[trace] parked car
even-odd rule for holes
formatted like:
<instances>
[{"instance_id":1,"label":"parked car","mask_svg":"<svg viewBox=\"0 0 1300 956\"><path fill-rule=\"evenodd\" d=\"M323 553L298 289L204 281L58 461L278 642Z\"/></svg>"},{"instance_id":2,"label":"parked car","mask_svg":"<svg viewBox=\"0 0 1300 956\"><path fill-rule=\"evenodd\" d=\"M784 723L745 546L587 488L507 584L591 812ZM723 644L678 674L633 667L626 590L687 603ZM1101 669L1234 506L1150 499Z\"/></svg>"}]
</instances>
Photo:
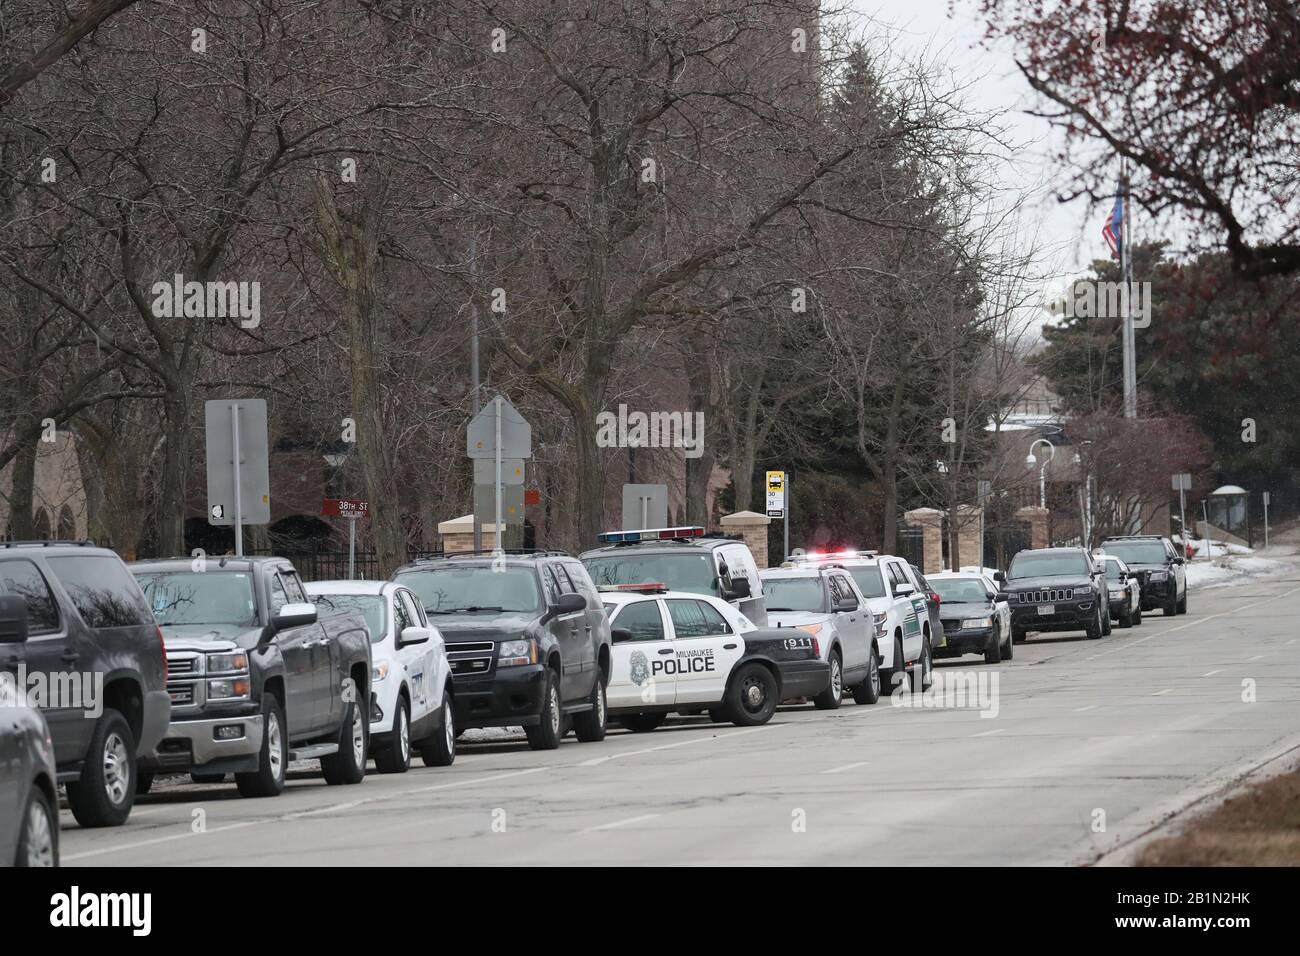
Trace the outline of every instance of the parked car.
<instances>
[{"instance_id":1,"label":"parked car","mask_svg":"<svg viewBox=\"0 0 1300 956\"><path fill-rule=\"evenodd\" d=\"M605 546L582 553L580 558L597 587L624 584L659 583L671 589L718 597L729 602L757 626L767 626L768 618L757 564L748 546L738 537L707 533L697 525L638 531L608 531L597 536Z\"/></svg>"},{"instance_id":2,"label":"parked car","mask_svg":"<svg viewBox=\"0 0 1300 956\"><path fill-rule=\"evenodd\" d=\"M794 627L816 637L821 659L829 665L828 686L812 700L818 709L839 708L846 687L850 688L855 700L861 704L874 704L879 697L881 685L878 634L873 615L857 585L842 566L831 563L817 566L770 569L760 572L770 623L777 627Z\"/></svg>"},{"instance_id":3,"label":"parked car","mask_svg":"<svg viewBox=\"0 0 1300 956\"><path fill-rule=\"evenodd\" d=\"M941 607L942 599L940 595L930 584L926 577L916 565L908 564L912 574L921 592L928 598L926 604L932 637L932 646L935 651L944 646L946 638L941 621Z\"/></svg>"},{"instance_id":4,"label":"parked car","mask_svg":"<svg viewBox=\"0 0 1300 956\"><path fill-rule=\"evenodd\" d=\"M1104 538L1099 549L1105 554L1121 558L1138 578L1141 591L1141 607L1143 611L1160 608L1166 616L1187 613L1187 589L1185 561L1168 539L1155 535L1130 535Z\"/></svg>"},{"instance_id":5,"label":"parked car","mask_svg":"<svg viewBox=\"0 0 1300 956\"><path fill-rule=\"evenodd\" d=\"M1087 550L1078 546L1019 551L1009 565L1003 591L1008 597L1012 615L1013 641L1022 642L1030 631L1085 631L1088 638L1095 639L1111 633L1105 578Z\"/></svg>"},{"instance_id":6,"label":"parked car","mask_svg":"<svg viewBox=\"0 0 1300 956\"><path fill-rule=\"evenodd\" d=\"M393 580L415 592L445 638L452 679L457 728L522 726L532 750L556 749L571 723L580 741L597 742L605 737L607 713L606 689L611 667L610 628L598 594L581 563L563 551L508 552L496 557L489 552L422 560L396 570Z\"/></svg>"},{"instance_id":7,"label":"parked car","mask_svg":"<svg viewBox=\"0 0 1300 956\"><path fill-rule=\"evenodd\" d=\"M365 777L367 744L367 702L370 690L371 642L364 616L357 613L318 614L291 562L280 557L223 557L142 561L131 566L162 629L166 646L172 719L154 757L142 763L139 788L146 793L156 772L189 772L197 783L217 783L233 772L239 793L247 797L274 797L284 790L286 765L292 760L319 759L327 784L357 784Z\"/></svg>"},{"instance_id":8,"label":"parked car","mask_svg":"<svg viewBox=\"0 0 1300 956\"><path fill-rule=\"evenodd\" d=\"M52 738L47 724L38 709L31 706L24 691L18 687L13 675L0 672L0 866L35 867L57 866L59 861L59 828L57 790L57 769ZM7 645L24 643L27 636L26 608L23 599L3 595L0 599L0 654L5 653Z\"/></svg>"},{"instance_id":9,"label":"parked car","mask_svg":"<svg viewBox=\"0 0 1300 956\"><path fill-rule=\"evenodd\" d=\"M1104 570L1108 592L1108 605L1111 618L1122 628L1129 628L1142 622L1141 592L1139 579L1120 558L1110 555L1099 555L1096 560Z\"/></svg>"},{"instance_id":10,"label":"parked car","mask_svg":"<svg viewBox=\"0 0 1300 956\"><path fill-rule=\"evenodd\" d=\"M653 585L605 586L601 596L613 629L612 674L609 687L610 714L634 733L655 730L672 711L690 714L705 708L715 722L729 721L741 726L760 725L771 719L781 698L821 695L830 681L830 666L821 658L816 637L793 628L759 628L726 600L690 592L669 590Z\"/></svg>"},{"instance_id":11,"label":"parked car","mask_svg":"<svg viewBox=\"0 0 1300 956\"><path fill-rule=\"evenodd\" d=\"M45 717L53 741L59 783L65 785L70 810L83 827L116 826L126 822L135 800L138 761L151 755L166 730L170 713L162 636L140 589L120 558L113 551L77 542L0 542L0 594L23 598L27 639L9 642L0 651L0 668L20 678L41 674L45 691L29 696Z\"/></svg>"},{"instance_id":12,"label":"parked car","mask_svg":"<svg viewBox=\"0 0 1300 956\"><path fill-rule=\"evenodd\" d=\"M929 608L929 596L922 590L919 579L904 558L864 550L842 551L824 553L812 552L793 557L785 566L797 567L830 561L843 566L853 579L864 596L880 635L881 672L884 688L891 689L907 678L910 690L927 689L932 685L933 670L932 631Z\"/></svg>"},{"instance_id":13,"label":"parked car","mask_svg":"<svg viewBox=\"0 0 1300 956\"><path fill-rule=\"evenodd\" d=\"M357 612L366 619L372 643L371 691L369 705L370 753L380 773L404 773L409 769L412 751L418 751L426 766L448 766L454 761L456 736L452 684L444 640L438 629L429 623L419 598L405 586L388 581L342 581L309 582L305 588L321 614Z\"/></svg>"},{"instance_id":14,"label":"parked car","mask_svg":"<svg viewBox=\"0 0 1300 956\"><path fill-rule=\"evenodd\" d=\"M947 642L935 651L936 657L946 658L975 653L983 654L986 663L993 664L1012 659L1014 650L1009 601L1005 594L1000 594L998 582L980 573L942 572L930 576L929 582L942 601L942 624Z\"/></svg>"}]
</instances>

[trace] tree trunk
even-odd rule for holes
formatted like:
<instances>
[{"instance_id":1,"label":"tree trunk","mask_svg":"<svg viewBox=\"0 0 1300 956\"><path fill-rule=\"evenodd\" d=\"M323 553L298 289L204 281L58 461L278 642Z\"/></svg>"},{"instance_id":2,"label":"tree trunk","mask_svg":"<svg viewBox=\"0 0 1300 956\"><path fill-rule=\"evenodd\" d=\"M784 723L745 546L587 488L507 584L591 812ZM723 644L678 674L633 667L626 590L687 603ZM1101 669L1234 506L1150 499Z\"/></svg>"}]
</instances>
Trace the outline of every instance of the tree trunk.
<instances>
[{"instance_id":1,"label":"tree trunk","mask_svg":"<svg viewBox=\"0 0 1300 956\"><path fill-rule=\"evenodd\" d=\"M159 539L158 543L159 555L165 557L185 554L184 528L187 508L186 484L192 463L190 451L189 406L185 387L169 387L164 402L164 445L160 479L160 494L158 516Z\"/></svg>"},{"instance_id":2,"label":"tree trunk","mask_svg":"<svg viewBox=\"0 0 1300 956\"><path fill-rule=\"evenodd\" d=\"M34 533L34 481L37 450L38 445L34 442L27 442L20 448L13 461L13 477L11 493L9 497L10 515L10 530L14 540L32 540Z\"/></svg>"}]
</instances>

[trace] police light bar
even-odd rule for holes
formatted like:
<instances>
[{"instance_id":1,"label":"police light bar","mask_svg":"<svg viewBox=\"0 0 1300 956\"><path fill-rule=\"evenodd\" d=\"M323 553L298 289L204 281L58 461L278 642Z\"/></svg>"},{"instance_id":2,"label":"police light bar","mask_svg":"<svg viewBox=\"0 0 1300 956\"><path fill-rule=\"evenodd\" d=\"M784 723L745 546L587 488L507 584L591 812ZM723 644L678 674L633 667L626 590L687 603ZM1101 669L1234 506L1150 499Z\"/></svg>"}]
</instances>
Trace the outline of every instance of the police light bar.
<instances>
[{"instance_id":1,"label":"police light bar","mask_svg":"<svg viewBox=\"0 0 1300 956\"><path fill-rule=\"evenodd\" d=\"M603 543L621 543L660 540L669 540L704 536L705 528L698 526L683 526L678 527L624 531L610 531L599 533L596 538Z\"/></svg>"},{"instance_id":2,"label":"police light bar","mask_svg":"<svg viewBox=\"0 0 1300 956\"><path fill-rule=\"evenodd\" d=\"M875 550L855 549L840 549L828 551L821 551L817 550L806 552L800 557L807 561L817 561L832 560L836 558L869 557L878 556L879 552Z\"/></svg>"},{"instance_id":3,"label":"police light bar","mask_svg":"<svg viewBox=\"0 0 1300 956\"><path fill-rule=\"evenodd\" d=\"M645 582L643 583L604 585L599 586L598 590L604 592L625 592L650 593L659 593L668 591L667 584L660 582Z\"/></svg>"}]
</instances>

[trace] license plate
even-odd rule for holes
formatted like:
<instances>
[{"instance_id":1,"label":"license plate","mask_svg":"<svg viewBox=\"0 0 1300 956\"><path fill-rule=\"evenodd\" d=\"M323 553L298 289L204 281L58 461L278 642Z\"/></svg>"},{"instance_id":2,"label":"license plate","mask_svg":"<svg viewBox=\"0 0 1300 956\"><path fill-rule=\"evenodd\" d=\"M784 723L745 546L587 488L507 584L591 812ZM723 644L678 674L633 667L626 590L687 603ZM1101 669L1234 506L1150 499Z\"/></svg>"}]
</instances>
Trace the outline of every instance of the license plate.
<instances>
[{"instance_id":1,"label":"license plate","mask_svg":"<svg viewBox=\"0 0 1300 956\"><path fill-rule=\"evenodd\" d=\"M1037 607L1037 614L1040 616L1049 616L1055 613L1054 605L1041 605Z\"/></svg>"}]
</instances>

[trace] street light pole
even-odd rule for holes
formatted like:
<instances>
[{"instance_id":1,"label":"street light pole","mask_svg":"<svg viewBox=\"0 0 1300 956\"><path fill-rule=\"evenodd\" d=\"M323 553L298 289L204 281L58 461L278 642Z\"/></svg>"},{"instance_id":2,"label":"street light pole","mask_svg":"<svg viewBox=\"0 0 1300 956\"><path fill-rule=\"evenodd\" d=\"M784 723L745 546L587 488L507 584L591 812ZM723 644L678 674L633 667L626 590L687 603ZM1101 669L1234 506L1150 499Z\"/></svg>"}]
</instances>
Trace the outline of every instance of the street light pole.
<instances>
[{"instance_id":1,"label":"street light pole","mask_svg":"<svg viewBox=\"0 0 1300 956\"><path fill-rule=\"evenodd\" d=\"M1040 444L1045 445L1049 452L1048 456L1044 459L1040 468L1040 507L1046 510L1045 470L1048 464L1054 459L1055 447L1051 441L1045 438L1039 438L1032 442L1026 460L1027 466L1031 468L1038 462L1033 450Z\"/></svg>"}]
</instances>

